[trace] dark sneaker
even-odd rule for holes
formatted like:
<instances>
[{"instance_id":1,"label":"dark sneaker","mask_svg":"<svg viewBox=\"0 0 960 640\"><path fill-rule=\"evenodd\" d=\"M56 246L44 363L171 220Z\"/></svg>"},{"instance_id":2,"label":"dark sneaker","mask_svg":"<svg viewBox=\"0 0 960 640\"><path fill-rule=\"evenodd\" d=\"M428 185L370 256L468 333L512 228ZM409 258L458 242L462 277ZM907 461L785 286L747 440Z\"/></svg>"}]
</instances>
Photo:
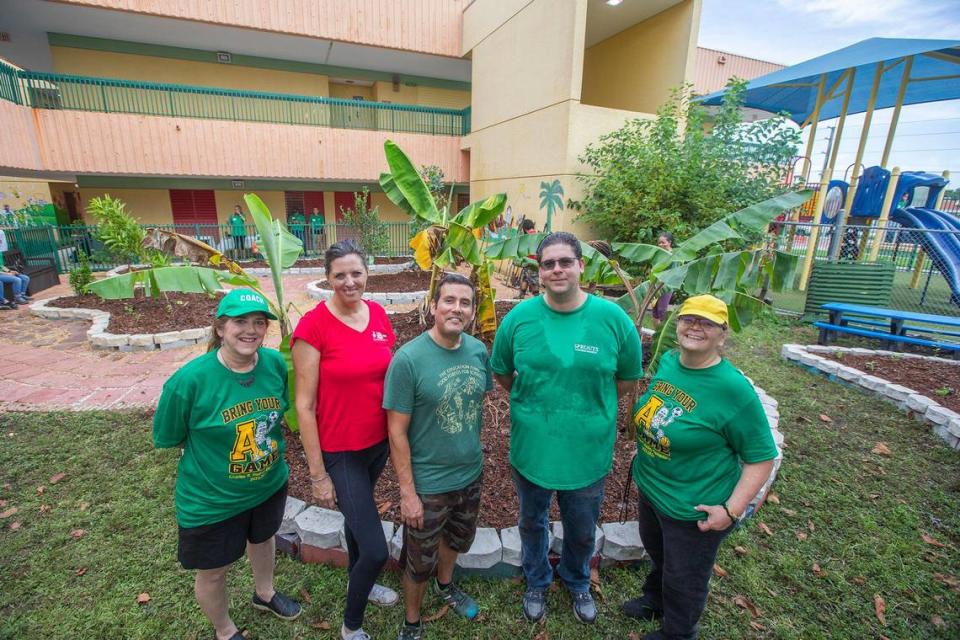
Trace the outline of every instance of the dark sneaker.
<instances>
[{"instance_id":1,"label":"dark sneaker","mask_svg":"<svg viewBox=\"0 0 960 640\"><path fill-rule=\"evenodd\" d=\"M252 599L253 607L257 609L270 612L279 618L286 620L294 620L302 613L303 609L299 603L276 591L273 598L268 602L263 601L255 592Z\"/></svg>"},{"instance_id":2,"label":"dark sneaker","mask_svg":"<svg viewBox=\"0 0 960 640\"><path fill-rule=\"evenodd\" d=\"M27 299L23 296L17 296L19 297L15 297L15 302L18 304L25 305L29 304L29 300Z\"/></svg>"},{"instance_id":3,"label":"dark sneaker","mask_svg":"<svg viewBox=\"0 0 960 640\"><path fill-rule=\"evenodd\" d=\"M238 631L233 634L228 640L248 640L239 629ZM218 639L215 631L212 639L216 640Z\"/></svg>"},{"instance_id":4,"label":"dark sneaker","mask_svg":"<svg viewBox=\"0 0 960 640\"><path fill-rule=\"evenodd\" d=\"M543 618L546 612L546 606L545 591L541 590L528 590L524 593L523 600L523 612L525 617L532 622L537 622Z\"/></svg>"},{"instance_id":5,"label":"dark sneaker","mask_svg":"<svg viewBox=\"0 0 960 640\"><path fill-rule=\"evenodd\" d=\"M573 601L573 611L576 619L582 623L591 624L595 622L597 615L597 610L593 598L589 592L571 593Z\"/></svg>"},{"instance_id":6,"label":"dark sneaker","mask_svg":"<svg viewBox=\"0 0 960 640\"><path fill-rule=\"evenodd\" d=\"M657 608L652 605L646 595L624 602L621 608L623 613L627 616L631 618L651 621L661 619L663 615L663 608Z\"/></svg>"},{"instance_id":7,"label":"dark sneaker","mask_svg":"<svg viewBox=\"0 0 960 640\"><path fill-rule=\"evenodd\" d=\"M398 635L397 640L422 640L422 622L415 625L410 625L404 622Z\"/></svg>"},{"instance_id":8,"label":"dark sneaker","mask_svg":"<svg viewBox=\"0 0 960 640\"><path fill-rule=\"evenodd\" d=\"M7 301L2 301L4 302L0 302L0 310L12 310L17 308L15 305Z\"/></svg>"},{"instance_id":9,"label":"dark sneaker","mask_svg":"<svg viewBox=\"0 0 960 640\"><path fill-rule=\"evenodd\" d=\"M441 588L438 581L434 580L434 586L436 592L446 605L448 605L458 614L469 620L474 619L478 613L478 606L475 600L463 592L456 584L452 582L445 588Z\"/></svg>"}]
</instances>

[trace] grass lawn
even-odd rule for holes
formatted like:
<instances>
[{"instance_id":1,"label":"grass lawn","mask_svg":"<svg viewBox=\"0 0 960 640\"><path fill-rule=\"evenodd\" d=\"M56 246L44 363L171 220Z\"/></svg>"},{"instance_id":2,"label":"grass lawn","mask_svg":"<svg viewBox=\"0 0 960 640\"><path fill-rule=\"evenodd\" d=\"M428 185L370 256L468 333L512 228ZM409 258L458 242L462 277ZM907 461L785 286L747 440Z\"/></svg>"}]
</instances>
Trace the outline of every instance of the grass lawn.
<instances>
[{"instance_id":1,"label":"grass lawn","mask_svg":"<svg viewBox=\"0 0 960 640\"><path fill-rule=\"evenodd\" d=\"M924 426L856 390L836 385L779 360L782 341L813 342L812 330L769 318L732 342L729 357L779 400L787 455L774 490L778 498L724 544L718 562L727 576L714 579L701 638L956 638L960 633L960 583L947 584L960 576L960 452L950 450ZM149 416L142 413L7 413L0 416L0 442L3 446L0 534L0 638L210 638L210 629L193 600L191 575L179 568L175 558L176 540L172 500L176 453L151 449ZM549 595L550 613L544 627L523 623L520 612L521 583L472 579L463 583L480 601L483 620L469 624L450 614L427 626L428 638L632 638L654 627L625 619L617 610L622 599L637 594L645 569L603 570L601 616L595 628L574 623L566 594L560 590ZM346 580L343 571L298 564L283 556L278 561L276 586L289 593L309 592L312 604L296 623L281 622L246 606L253 584L245 559L228 577L235 621L256 639L335 638L335 633L310 626L325 621L337 630ZM376 638L395 638L402 611L370 609L365 628ZM877 441L885 442L893 454L888 457L870 453ZM875 614L875 596L885 602L885 626ZM387 574L383 581L397 587L397 575ZM136 602L141 592L149 593L149 603ZM67 476L54 484L49 479L63 471ZM748 601L757 608L755 618L745 606Z\"/></svg>"}]
</instances>

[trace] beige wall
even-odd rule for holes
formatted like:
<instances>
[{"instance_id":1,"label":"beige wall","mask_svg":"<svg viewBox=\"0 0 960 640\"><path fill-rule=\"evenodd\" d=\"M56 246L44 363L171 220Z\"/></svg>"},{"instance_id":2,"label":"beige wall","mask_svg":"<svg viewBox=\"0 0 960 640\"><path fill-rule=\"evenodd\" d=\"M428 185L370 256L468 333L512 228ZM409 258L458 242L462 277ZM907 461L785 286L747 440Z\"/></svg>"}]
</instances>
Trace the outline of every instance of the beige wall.
<instances>
[{"instance_id":1,"label":"beige wall","mask_svg":"<svg viewBox=\"0 0 960 640\"><path fill-rule=\"evenodd\" d=\"M221 88L314 96L328 96L328 77L321 75L211 63L120 53L62 47L51 47L55 72L60 73L152 82L182 84Z\"/></svg>"},{"instance_id":2,"label":"beige wall","mask_svg":"<svg viewBox=\"0 0 960 640\"><path fill-rule=\"evenodd\" d=\"M15 211L24 207L31 203L30 201L42 201L46 203L52 203L53 199L48 182L44 180L0 176L0 210L5 205L9 205L11 209Z\"/></svg>"},{"instance_id":3,"label":"beige wall","mask_svg":"<svg viewBox=\"0 0 960 640\"><path fill-rule=\"evenodd\" d=\"M96 224L95 220L86 210L90 199L108 194L112 197L122 200L126 205L125 210L142 224L168 224L172 222L172 212L169 193L166 189L149 189L79 188L83 218L86 224Z\"/></svg>"},{"instance_id":4,"label":"beige wall","mask_svg":"<svg viewBox=\"0 0 960 640\"><path fill-rule=\"evenodd\" d=\"M654 112L669 96L669 90L690 79L689 64L696 58L693 54L697 33L695 16L699 14L695 0L687 0L587 49L584 55L582 101L588 104L642 112Z\"/></svg>"},{"instance_id":5,"label":"beige wall","mask_svg":"<svg viewBox=\"0 0 960 640\"><path fill-rule=\"evenodd\" d=\"M178 0L174 2L159 2L155 0L60 0L65 4L104 8L220 25L236 26L258 30L306 36L456 57L460 57L461 15L467 0L282 0Z\"/></svg>"},{"instance_id":6,"label":"beige wall","mask_svg":"<svg viewBox=\"0 0 960 640\"><path fill-rule=\"evenodd\" d=\"M373 100L373 91L372 87L359 85L354 85L338 83L329 83L330 97L344 99L351 99L358 97L368 101Z\"/></svg>"}]
</instances>

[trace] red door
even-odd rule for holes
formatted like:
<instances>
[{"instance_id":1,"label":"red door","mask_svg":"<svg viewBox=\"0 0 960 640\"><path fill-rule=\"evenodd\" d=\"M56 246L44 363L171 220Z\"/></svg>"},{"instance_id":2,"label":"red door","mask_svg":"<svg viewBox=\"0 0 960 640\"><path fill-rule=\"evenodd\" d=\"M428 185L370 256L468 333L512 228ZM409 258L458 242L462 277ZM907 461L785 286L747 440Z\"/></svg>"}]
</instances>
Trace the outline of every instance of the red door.
<instances>
[{"instance_id":1,"label":"red door","mask_svg":"<svg viewBox=\"0 0 960 640\"><path fill-rule=\"evenodd\" d=\"M307 191L303 193L304 214L308 220L312 213L314 208L317 208L322 215L325 211L323 195L323 191Z\"/></svg>"},{"instance_id":2,"label":"red door","mask_svg":"<svg viewBox=\"0 0 960 640\"><path fill-rule=\"evenodd\" d=\"M214 190L186 190L170 189L170 198L174 224L178 233L193 236L210 244L214 244L219 241L219 230Z\"/></svg>"}]
</instances>

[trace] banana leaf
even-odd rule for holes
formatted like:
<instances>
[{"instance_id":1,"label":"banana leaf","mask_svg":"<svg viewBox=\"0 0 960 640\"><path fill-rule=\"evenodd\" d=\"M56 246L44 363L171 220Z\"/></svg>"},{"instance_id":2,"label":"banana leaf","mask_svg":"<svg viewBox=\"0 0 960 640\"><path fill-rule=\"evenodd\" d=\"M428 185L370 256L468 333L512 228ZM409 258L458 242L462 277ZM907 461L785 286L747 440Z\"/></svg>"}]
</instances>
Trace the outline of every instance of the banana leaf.
<instances>
[{"instance_id":1,"label":"banana leaf","mask_svg":"<svg viewBox=\"0 0 960 640\"><path fill-rule=\"evenodd\" d=\"M387 195L397 204L406 210L413 210L418 217L434 224L442 223L442 217L433 197L416 168L399 146L387 139L384 144L385 156L394 183ZM408 203L408 208L404 206L392 198L400 196Z\"/></svg>"},{"instance_id":2,"label":"banana leaf","mask_svg":"<svg viewBox=\"0 0 960 640\"><path fill-rule=\"evenodd\" d=\"M481 333L485 335L493 335L497 328L497 321L495 307L495 293L491 284L491 276L493 269L493 262L485 261L475 269L477 290L477 324Z\"/></svg>"},{"instance_id":3,"label":"banana leaf","mask_svg":"<svg viewBox=\"0 0 960 640\"><path fill-rule=\"evenodd\" d=\"M662 355L677 347L678 341L676 331L678 307L670 311L667 316L654 333L649 347L651 354L651 358L647 366L645 373L645 377L650 378L656 373Z\"/></svg>"},{"instance_id":4,"label":"banana leaf","mask_svg":"<svg viewBox=\"0 0 960 640\"><path fill-rule=\"evenodd\" d=\"M287 371L288 401L288 409L285 413L284 416L288 426L293 432L298 432L299 426L295 403L295 374L293 366L292 354L290 342L292 335L284 335L279 346L279 351L285 362Z\"/></svg>"},{"instance_id":5,"label":"banana leaf","mask_svg":"<svg viewBox=\"0 0 960 640\"><path fill-rule=\"evenodd\" d=\"M471 229L455 222L451 221L448 226L447 230L441 250L441 254L449 250L454 255L459 254L465 261L474 266L480 266L484 261L479 249L479 244Z\"/></svg>"},{"instance_id":6,"label":"banana leaf","mask_svg":"<svg viewBox=\"0 0 960 640\"><path fill-rule=\"evenodd\" d=\"M290 332L289 319L284 310L282 270L291 267L302 252L303 246L302 241L291 233L277 220L273 218L265 204L256 194L250 193L243 196L261 238L260 249L270 267L276 294L276 306L281 312L278 316L281 320L281 333L285 336Z\"/></svg>"},{"instance_id":7,"label":"banana leaf","mask_svg":"<svg viewBox=\"0 0 960 640\"><path fill-rule=\"evenodd\" d=\"M670 262L671 257L671 253L658 246L640 243L625 243L615 242L612 246L615 253L622 260L639 263L648 263L655 266Z\"/></svg>"},{"instance_id":8,"label":"banana leaf","mask_svg":"<svg viewBox=\"0 0 960 640\"><path fill-rule=\"evenodd\" d=\"M488 245L485 251L486 257L494 260L505 259L521 258L535 253L540 243L547 234L546 233L528 234L524 234L520 233L510 238Z\"/></svg>"},{"instance_id":9,"label":"banana leaf","mask_svg":"<svg viewBox=\"0 0 960 640\"><path fill-rule=\"evenodd\" d=\"M418 218L417 213L403 195L400 191L395 182L392 175L388 173L381 173L379 179L379 183L389 200L398 206L413 218Z\"/></svg>"},{"instance_id":10,"label":"banana leaf","mask_svg":"<svg viewBox=\"0 0 960 640\"><path fill-rule=\"evenodd\" d=\"M451 221L472 229L479 229L485 226L495 219L504 210L507 198L505 193L499 193L489 197L482 201L478 201L470 204L459 212Z\"/></svg>"},{"instance_id":11,"label":"banana leaf","mask_svg":"<svg viewBox=\"0 0 960 640\"><path fill-rule=\"evenodd\" d=\"M227 273L209 268L189 265L161 267L130 272L92 282L88 287L89 291L105 299L125 299L134 297L137 284L142 284L149 295L157 296L162 292L206 293L212 294L220 290L220 285Z\"/></svg>"},{"instance_id":12,"label":"banana leaf","mask_svg":"<svg viewBox=\"0 0 960 640\"><path fill-rule=\"evenodd\" d=\"M766 262L765 267L766 272L770 277L770 286L773 291L782 291L784 287L792 287L795 279L800 259L799 256L777 251L773 254L773 259Z\"/></svg>"},{"instance_id":13,"label":"banana leaf","mask_svg":"<svg viewBox=\"0 0 960 640\"><path fill-rule=\"evenodd\" d=\"M414 259L417 265L424 271L428 271L432 268L433 260L431 249L430 228L422 230L410 240L409 245L414 251Z\"/></svg>"}]
</instances>

